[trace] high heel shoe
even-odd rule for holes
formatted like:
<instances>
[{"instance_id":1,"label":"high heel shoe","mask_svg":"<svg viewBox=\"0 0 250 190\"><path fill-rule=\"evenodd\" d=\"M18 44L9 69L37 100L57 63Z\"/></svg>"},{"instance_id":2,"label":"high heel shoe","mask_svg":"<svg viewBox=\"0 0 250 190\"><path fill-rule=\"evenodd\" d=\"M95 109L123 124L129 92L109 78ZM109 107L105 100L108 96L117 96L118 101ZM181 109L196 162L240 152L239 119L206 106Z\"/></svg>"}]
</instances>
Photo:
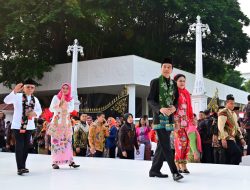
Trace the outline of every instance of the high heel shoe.
<instances>
[{"instance_id":1,"label":"high heel shoe","mask_svg":"<svg viewBox=\"0 0 250 190\"><path fill-rule=\"evenodd\" d=\"M71 167L76 168L80 167L80 165L76 165L73 161L70 165L69 163L70 169Z\"/></svg>"},{"instance_id":2,"label":"high heel shoe","mask_svg":"<svg viewBox=\"0 0 250 190\"><path fill-rule=\"evenodd\" d=\"M179 173L183 173L183 172L180 168L178 171Z\"/></svg>"},{"instance_id":3,"label":"high heel shoe","mask_svg":"<svg viewBox=\"0 0 250 190\"><path fill-rule=\"evenodd\" d=\"M60 169L58 165L56 164L52 164L53 169Z\"/></svg>"},{"instance_id":4,"label":"high heel shoe","mask_svg":"<svg viewBox=\"0 0 250 190\"><path fill-rule=\"evenodd\" d=\"M184 169L182 172L182 173L189 174L190 174L189 170L188 169Z\"/></svg>"}]
</instances>

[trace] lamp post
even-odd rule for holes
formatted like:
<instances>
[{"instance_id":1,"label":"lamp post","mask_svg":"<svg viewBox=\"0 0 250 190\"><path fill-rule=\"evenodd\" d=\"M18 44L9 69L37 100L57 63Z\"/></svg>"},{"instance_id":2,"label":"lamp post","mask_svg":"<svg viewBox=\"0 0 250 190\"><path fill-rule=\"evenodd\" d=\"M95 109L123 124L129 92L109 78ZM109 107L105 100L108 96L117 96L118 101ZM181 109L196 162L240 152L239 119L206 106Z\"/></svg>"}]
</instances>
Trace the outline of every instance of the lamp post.
<instances>
[{"instance_id":1,"label":"lamp post","mask_svg":"<svg viewBox=\"0 0 250 190\"><path fill-rule=\"evenodd\" d=\"M205 38L208 33L208 36L211 32L209 27L208 24L205 24L201 23L201 18L198 14L196 23L191 24L189 27L187 35L189 37L191 37L192 33L196 35L196 58L195 77L195 82L193 91L192 96L192 102L194 110L194 111L197 115L199 111L204 111L207 107L207 98L205 95L205 90L203 74L203 68L202 49L202 38Z\"/></svg>"},{"instance_id":2,"label":"lamp post","mask_svg":"<svg viewBox=\"0 0 250 190\"><path fill-rule=\"evenodd\" d=\"M83 55L84 57L83 48L83 47L78 45L78 41L76 38L73 45L69 45L67 51L68 56L71 56L71 52L73 52L72 61L71 79L71 81L72 95L74 99L74 109L77 111L79 111L79 108L80 102L78 98L77 89L77 74L78 68L77 70L78 56L78 51L82 57Z\"/></svg>"}]
</instances>

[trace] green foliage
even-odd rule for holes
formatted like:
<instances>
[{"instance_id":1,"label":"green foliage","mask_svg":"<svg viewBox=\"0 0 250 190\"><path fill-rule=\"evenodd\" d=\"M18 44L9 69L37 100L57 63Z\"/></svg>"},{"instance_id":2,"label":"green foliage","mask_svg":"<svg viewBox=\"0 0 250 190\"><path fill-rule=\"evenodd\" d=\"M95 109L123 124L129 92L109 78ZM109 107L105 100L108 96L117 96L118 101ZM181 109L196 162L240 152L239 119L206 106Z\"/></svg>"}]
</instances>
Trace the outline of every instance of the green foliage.
<instances>
[{"instance_id":1,"label":"green foliage","mask_svg":"<svg viewBox=\"0 0 250 190\"><path fill-rule=\"evenodd\" d=\"M65 54L68 45L72 43L76 37L85 48L85 59L92 59L125 55L134 54L156 61L160 61L167 56L173 56L176 67L194 73L195 61L195 41L186 37L188 25L196 21L196 15L200 15L203 23L209 24L212 33L203 40L204 64L204 75L209 78L240 88L240 74L232 69L242 61L246 62L246 57L250 44L250 38L242 31L242 27L249 25L249 20L240 10L238 2L234 0L217 1L211 0L202 1L198 0L160 0L156 1L148 0L104 0L98 1L92 0L0 0L1 5L0 10L0 65L4 71L0 79L7 86L28 76L33 76L41 79L43 72L48 71L56 64L68 62L72 60ZM235 81L230 81L230 74L233 74ZM20 74L14 73L22 67ZM33 64L37 67L26 67ZM229 70L227 64L231 66Z\"/></svg>"},{"instance_id":2,"label":"green foliage","mask_svg":"<svg viewBox=\"0 0 250 190\"><path fill-rule=\"evenodd\" d=\"M246 91L250 93L250 81L249 79L246 83L245 81L243 88L245 88Z\"/></svg>"},{"instance_id":3,"label":"green foliage","mask_svg":"<svg viewBox=\"0 0 250 190\"><path fill-rule=\"evenodd\" d=\"M244 89L240 86L242 86L244 79L245 78L239 76L241 75L239 71L234 70L232 66L231 65L227 65L225 68L225 73L223 78L221 82L228 85L239 89Z\"/></svg>"}]
</instances>

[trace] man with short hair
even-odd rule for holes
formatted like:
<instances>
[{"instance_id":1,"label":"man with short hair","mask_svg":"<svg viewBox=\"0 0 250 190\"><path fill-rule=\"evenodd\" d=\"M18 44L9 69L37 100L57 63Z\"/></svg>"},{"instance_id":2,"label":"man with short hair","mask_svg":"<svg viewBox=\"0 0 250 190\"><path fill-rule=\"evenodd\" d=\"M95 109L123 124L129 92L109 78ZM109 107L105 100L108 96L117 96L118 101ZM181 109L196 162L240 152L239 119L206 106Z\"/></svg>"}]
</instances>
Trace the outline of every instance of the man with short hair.
<instances>
[{"instance_id":1,"label":"man with short hair","mask_svg":"<svg viewBox=\"0 0 250 190\"><path fill-rule=\"evenodd\" d=\"M153 127L157 134L158 140L157 148L156 149L155 154L149 174L150 177L156 177L165 178L169 175L162 174L160 171L164 161L167 161L172 174L175 181L182 179L183 177L178 171L175 164L170 144L170 136L171 132L174 128L174 120L173 116L178 106L178 99L179 95L177 85L175 81L170 78L170 76L173 70L173 64L171 59L165 58L161 65L161 75L157 78L153 79L150 84L150 92L147 99L150 107L153 111L154 117L154 127Z\"/></svg>"},{"instance_id":2,"label":"man with short hair","mask_svg":"<svg viewBox=\"0 0 250 190\"><path fill-rule=\"evenodd\" d=\"M237 122L238 120L236 113L232 110L234 110L235 103L233 94L229 94L226 98L226 104L225 108L220 111L218 116L218 120L219 138L221 141L222 146L225 150L227 157L227 164L239 165L239 164L241 160L241 151L236 142L236 137L240 138L239 139L243 147L245 144L245 142Z\"/></svg>"},{"instance_id":3,"label":"man with short hair","mask_svg":"<svg viewBox=\"0 0 250 190\"><path fill-rule=\"evenodd\" d=\"M199 124L199 123L203 121L205 118L205 116L204 111L200 111L198 117L198 126Z\"/></svg>"},{"instance_id":4,"label":"man with short hair","mask_svg":"<svg viewBox=\"0 0 250 190\"><path fill-rule=\"evenodd\" d=\"M204 111L205 117L205 119L200 122L198 126L198 130L201 137L202 145L202 155L201 162L204 163L213 163L213 151L212 142L213 132L212 134L213 128L213 119L214 118L210 117L210 110L206 110Z\"/></svg>"},{"instance_id":5,"label":"man with short hair","mask_svg":"<svg viewBox=\"0 0 250 190\"><path fill-rule=\"evenodd\" d=\"M87 149L88 143L88 137L89 127L86 122L87 120L87 114L83 113L81 113L80 116L80 121L77 122L74 127L74 132L73 136L74 140L73 146L76 154L76 156L86 156Z\"/></svg>"},{"instance_id":6,"label":"man with short hair","mask_svg":"<svg viewBox=\"0 0 250 190\"><path fill-rule=\"evenodd\" d=\"M5 97L4 102L7 104L14 104L14 113L11 128L14 134L16 142L15 146L16 150L15 153L18 172L17 170L17 175L21 175L24 173L29 173L29 171L26 167L26 162L28 154L30 139L31 139L32 131L35 130L35 126L34 119L39 117L41 115L42 111L39 101L33 94L35 90L35 86L38 84L33 80L28 78L24 83L20 83L16 85L14 89L9 95Z\"/></svg>"},{"instance_id":7,"label":"man with short hair","mask_svg":"<svg viewBox=\"0 0 250 190\"><path fill-rule=\"evenodd\" d=\"M105 114L103 113L99 113L98 112L96 121L92 123L89 129L89 135L88 137L90 149L91 154L95 157L103 157L103 155L105 144L105 138L109 136L109 131L108 127L105 126Z\"/></svg>"}]
</instances>

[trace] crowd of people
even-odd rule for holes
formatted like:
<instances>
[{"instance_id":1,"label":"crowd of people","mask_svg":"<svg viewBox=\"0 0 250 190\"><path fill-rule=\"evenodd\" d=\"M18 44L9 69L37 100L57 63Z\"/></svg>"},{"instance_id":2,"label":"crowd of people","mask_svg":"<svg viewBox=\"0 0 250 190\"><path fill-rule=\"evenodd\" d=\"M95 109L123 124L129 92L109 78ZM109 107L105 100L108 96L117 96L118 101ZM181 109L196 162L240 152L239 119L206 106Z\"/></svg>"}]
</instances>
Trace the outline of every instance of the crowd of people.
<instances>
[{"instance_id":1,"label":"crowd of people","mask_svg":"<svg viewBox=\"0 0 250 190\"><path fill-rule=\"evenodd\" d=\"M108 117L105 119L105 113L98 113L94 122L92 116L82 113L73 112L70 119L73 132L69 137L70 141L70 146L72 146L74 156L91 157L99 157L116 158L118 157L126 159L134 159L134 147L138 150L140 145L144 144L145 147L144 160L151 160L152 153L151 148L151 141L156 142L156 138L154 133L152 133L152 129L147 115L142 116L139 121L138 124L134 125L133 116L132 114L125 114L124 117ZM41 117L35 121L36 129L32 132L29 143L29 153L40 154L46 154L51 155L51 149L55 140L51 138L49 126L50 123L46 119ZM15 137L11 128L11 122L9 121L4 124L4 113L0 112L1 132L4 131L1 135L1 152L15 152Z\"/></svg>"},{"instance_id":2,"label":"crowd of people","mask_svg":"<svg viewBox=\"0 0 250 190\"><path fill-rule=\"evenodd\" d=\"M190 172L187 167L187 162L194 162L238 165L243 155L250 155L250 94L248 98L248 103L244 109L244 117L239 116L239 110L235 106L234 98L232 94L227 95L225 107L220 107L217 113L208 110L200 111L198 118L193 112L190 94L186 88L186 77L182 74L176 75L173 81L170 77L173 67L171 59L165 59L162 64L161 77L151 80L148 102L154 116L152 121L145 115L141 116L138 122L135 122L132 113L127 113L120 117L107 116L103 113L97 113L95 118L85 113L77 113L74 109L74 101L71 95L71 86L67 83L63 84L58 94L53 97L50 107L42 112L38 99L33 96L36 83L30 79L23 84L18 84L13 91L3 100L8 104L14 104L15 109L12 123L8 120L5 124L5 114L0 111L0 150L7 152L16 152L18 175L29 172L25 165L28 153L47 154L52 155L52 169L60 169L59 165L66 164L74 168L81 167L74 162L73 156L130 159L135 159L135 155L143 155L143 160L152 160L152 166L149 172L149 177L167 177L169 176L160 172L163 162L167 161L174 179L177 181L183 178L182 173L189 174ZM153 143L157 144L156 151L152 148Z\"/></svg>"},{"instance_id":3,"label":"crowd of people","mask_svg":"<svg viewBox=\"0 0 250 190\"><path fill-rule=\"evenodd\" d=\"M90 151L90 148L95 146L93 143L96 139L94 130L96 126L91 128L92 130L90 133L90 126L96 124L98 120L93 122L92 116L82 113L76 114L72 112L71 121L73 126L72 145L75 156L81 156L85 157L90 156L114 158L118 157L122 157L121 145L118 140L119 136L118 135L122 125L125 124L124 117L108 117L105 121L105 114L101 120L103 124L103 130L106 131L101 139L96 142L100 148ZM225 158L227 158L224 149L220 143L218 136L218 114L207 110L204 111L200 111L198 118L194 113L194 126L197 126L197 130L187 132L189 141L189 146L187 149L187 162L215 163L217 164L226 162ZM152 149L151 143L157 143L157 139L155 131L152 128L152 123L146 114L140 118L137 124L135 124L135 135L134 146L137 147L143 144L145 148L144 156L144 160L151 160L154 151ZM40 154L51 154L51 137L47 132L49 122L44 118L39 118L36 122L36 130L32 133L29 146L29 153ZM4 152L15 152L15 138L11 128L11 121L5 121L5 114L0 111L0 149ZM249 119L239 118L239 114L237 106L235 111L238 116L238 124L244 138L247 143L249 142L250 124ZM240 139L236 139L237 144L239 147L242 156L246 155L250 155L250 146L244 146L240 143ZM181 131L176 131L171 133L171 137L173 154L175 154L175 149L178 145L177 138L174 142L174 136L181 133ZM120 137L129 142L132 140L125 136L125 132L120 134ZM129 155L129 158L133 158L133 152L134 148L131 143L131 148L126 149L132 151ZM248 109L245 113L250 115L250 103L245 107ZM175 158L176 162L181 159ZM89 133L93 136L89 138ZM97 114L97 118L99 118L99 114ZM196 140L198 136L200 140Z\"/></svg>"}]
</instances>

